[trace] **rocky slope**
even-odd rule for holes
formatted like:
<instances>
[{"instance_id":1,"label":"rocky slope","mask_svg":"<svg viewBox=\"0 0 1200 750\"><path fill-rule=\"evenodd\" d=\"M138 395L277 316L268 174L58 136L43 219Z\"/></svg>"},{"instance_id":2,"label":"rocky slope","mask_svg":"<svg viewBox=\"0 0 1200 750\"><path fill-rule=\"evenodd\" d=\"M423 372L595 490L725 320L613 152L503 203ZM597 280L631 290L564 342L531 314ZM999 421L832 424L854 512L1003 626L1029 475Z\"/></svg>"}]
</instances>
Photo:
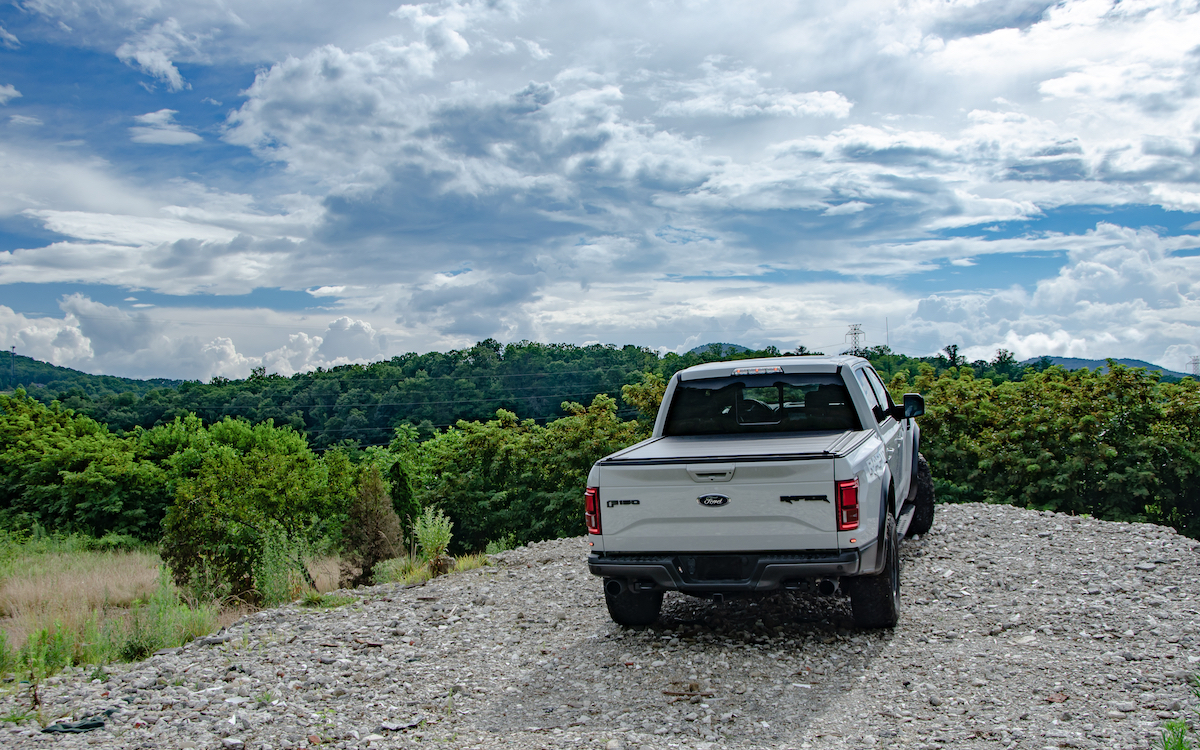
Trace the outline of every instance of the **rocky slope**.
<instances>
[{"instance_id":1,"label":"rocky slope","mask_svg":"<svg viewBox=\"0 0 1200 750\"><path fill-rule=\"evenodd\" d=\"M104 729L76 735L43 735L33 723L0 725L0 743L6 747L285 748L301 747L590 748L759 747L776 748L1146 748L1155 743L1164 719L1197 716L1187 679L1200 669L1200 546L1166 528L1098 521L998 506L942 506L929 536L903 545L903 620L894 632L853 632L844 599L789 595L720 604L668 594L661 625L641 631L624 630L609 622L598 581L587 574L582 539L550 541L502 554L492 567L439 579L421 587L382 586L350 592L356 602L330 611L288 606L258 613L215 637L113 672L106 682L90 681L82 669L61 675L42 687L45 719L79 719L116 707ZM0 700L0 716L26 704L28 696L10 685Z\"/></svg>"}]
</instances>

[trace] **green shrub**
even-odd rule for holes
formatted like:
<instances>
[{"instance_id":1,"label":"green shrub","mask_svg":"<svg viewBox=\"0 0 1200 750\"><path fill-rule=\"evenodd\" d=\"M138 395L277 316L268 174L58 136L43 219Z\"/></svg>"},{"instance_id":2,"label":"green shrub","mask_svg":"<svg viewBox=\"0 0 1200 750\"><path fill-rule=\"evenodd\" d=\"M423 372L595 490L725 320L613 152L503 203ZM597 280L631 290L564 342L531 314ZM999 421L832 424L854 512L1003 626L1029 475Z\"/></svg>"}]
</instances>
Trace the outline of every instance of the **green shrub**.
<instances>
[{"instance_id":1,"label":"green shrub","mask_svg":"<svg viewBox=\"0 0 1200 750\"><path fill-rule=\"evenodd\" d=\"M515 548L516 544L516 539L515 534L511 533L494 540L489 540L485 547L485 554L492 555Z\"/></svg>"},{"instance_id":2,"label":"green shrub","mask_svg":"<svg viewBox=\"0 0 1200 750\"><path fill-rule=\"evenodd\" d=\"M143 659L161 649L180 646L215 629L219 610L215 604L209 603L193 607L182 601L177 590L172 584L169 573L163 568L157 588L148 601L135 603L124 625L109 634L112 656L120 661L135 661Z\"/></svg>"},{"instance_id":3,"label":"green shrub","mask_svg":"<svg viewBox=\"0 0 1200 750\"><path fill-rule=\"evenodd\" d=\"M311 555L309 546L302 540L289 539L282 526L270 521L260 539L260 550L253 564L253 574L259 603L264 606L273 606L295 600L306 586L311 583L311 579L306 580L307 573L306 564Z\"/></svg>"},{"instance_id":4,"label":"green shrub","mask_svg":"<svg viewBox=\"0 0 1200 750\"><path fill-rule=\"evenodd\" d=\"M174 505L167 511L163 526L162 556L171 569L177 584L185 587L202 561L239 597L255 598L268 589L279 596L279 580L258 582L254 574L278 570L278 561L259 561L262 554L276 551L295 560L299 551L311 550L327 537L339 540L346 511L353 494L354 470L344 452L332 449L319 458L309 449L304 437L288 429L275 428L271 422L253 426L228 420L209 429L213 441L197 461L178 459L189 466L178 483ZM297 563L296 571L312 585L302 564Z\"/></svg>"},{"instance_id":5,"label":"green shrub","mask_svg":"<svg viewBox=\"0 0 1200 750\"><path fill-rule=\"evenodd\" d=\"M1193 537L1200 537L1200 384L1190 379L1177 383L1159 383L1156 375L1110 362L1108 372L1081 370L1069 372L1060 367L1027 372L1023 380L999 383L975 379L970 368L950 368L935 376L933 368L925 364L911 386L902 372L890 383L894 397L908 390L918 390L926 396L927 414L921 419L922 449L930 462L940 500L996 502L1115 520L1164 522Z\"/></svg>"},{"instance_id":6,"label":"green shrub","mask_svg":"<svg viewBox=\"0 0 1200 750\"><path fill-rule=\"evenodd\" d=\"M0 628L0 678L12 672L16 666L17 658L15 653L8 644L8 637L6 632Z\"/></svg>"},{"instance_id":7,"label":"green shrub","mask_svg":"<svg viewBox=\"0 0 1200 750\"><path fill-rule=\"evenodd\" d=\"M349 520L345 536L348 555L347 566L343 573L345 583L356 586L373 583L374 579L374 569L379 562L396 557L402 548L401 524L381 475L378 465L373 462L361 477L357 495L349 510Z\"/></svg>"},{"instance_id":8,"label":"green shrub","mask_svg":"<svg viewBox=\"0 0 1200 750\"><path fill-rule=\"evenodd\" d=\"M588 408L571 402L562 404L569 415L541 427L532 420L519 420L514 413L501 409L494 420L483 423L458 422L457 427L422 444L429 464L425 487L418 498L422 507L440 506L454 522L456 531L453 549L455 554L483 549L489 540L512 535L516 543L584 534L583 501L587 475L596 460L639 439L639 423L620 420L614 398L599 394Z\"/></svg>"},{"instance_id":9,"label":"green shrub","mask_svg":"<svg viewBox=\"0 0 1200 750\"><path fill-rule=\"evenodd\" d=\"M428 508L417 520L414 526L414 533L417 539L423 556L426 561L435 561L444 556L452 538L453 523L440 508Z\"/></svg>"}]
</instances>

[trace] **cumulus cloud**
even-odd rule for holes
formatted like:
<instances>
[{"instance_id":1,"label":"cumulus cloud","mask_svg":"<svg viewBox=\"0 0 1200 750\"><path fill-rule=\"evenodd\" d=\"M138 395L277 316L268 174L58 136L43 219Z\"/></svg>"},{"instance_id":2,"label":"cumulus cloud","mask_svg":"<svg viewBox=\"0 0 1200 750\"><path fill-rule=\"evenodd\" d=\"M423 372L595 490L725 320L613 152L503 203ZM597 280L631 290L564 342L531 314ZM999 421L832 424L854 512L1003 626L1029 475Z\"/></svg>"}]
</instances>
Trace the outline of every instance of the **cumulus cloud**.
<instances>
[{"instance_id":1,"label":"cumulus cloud","mask_svg":"<svg viewBox=\"0 0 1200 750\"><path fill-rule=\"evenodd\" d=\"M169 145L183 145L198 142L202 140L201 136L188 130L173 120L177 110L163 109L151 113L135 116L134 120L140 124L130 128L131 138L134 142L143 143Z\"/></svg>"},{"instance_id":2,"label":"cumulus cloud","mask_svg":"<svg viewBox=\"0 0 1200 750\"><path fill-rule=\"evenodd\" d=\"M1182 362L1168 360L1194 347L1196 325L1200 322L1200 257L1176 252L1200 247L1200 237L1165 238L1150 229L1134 230L1102 223L1071 251L1057 275L1038 281L1032 292L1019 287L995 291L932 295L920 300L914 313L895 333L901 340L931 351L946 343L961 343L967 357L989 359L1003 347L1023 358L1045 355L1099 358L1121 353L1154 361L1174 369L1182 369Z\"/></svg>"},{"instance_id":3,"label":"cumulus cloud","mask_svg":"<svg viewBox=\"0 0 1200 750\"><path fill-rule=\"evenodd\" d=\"M6 105L10 100L23 96L12 84L7 84L5 85L0 85L0 105Z\"/></svg>"},{"instance_id":4,"label":"cumulus cloud","mask_svg":"<svg viewBox=\"0 0 1200 750\"><path fill-rule=\"evenodd\" d=\"M51 39L57 23L79 26L90 43L177 91L186 87L180 62L257 72L221 131L225 146L245 149L264 166L233 191L206 187L191 173L147 187L119 176L138 168L17 149L0 152L0 213L58 234L58 242L0 253L0 281L89 281L131 285L173 294L231 294L262 287L309 290L337 324L289 327L275 340L211 331L193 337L196 367L232 372L256 360L281 372L393 353L397 347L457 346L481 337L626 341L665 346L711 334L782 345L818 311L798 303L775 309L775 297L804 294L832 305L816 286L795 287L796 279L822 278L866 295L833 308L842 316L910 321L898 333L912 350L933 351L954 339L968 347L1152 353L1182 346L1192 327L1190 290L1172 290L1146 269L1167 268L1180 283L1197 277L1180 252L1193 240L1103 224L1093 230L1007 229L1071 213L1146 206L1200 212L1196 157L1200 16L1193 3L1012 0L901 3L764 3L754 12L715 2L546 4L449 0L402 5L366 2L340 7L298 0L282 20L274 3L200 4L168 0L30 0L22 6L49 23L28 33ZM980 268L1007 254L1068 252L1067 271L997 292ZM185 146L202 138L162 109L139 116L129 135L137 142ZM922 274L975 274L967 285L928 293ZM176 342L193 334L174 322L153 335ZM847 321L825 316L836 344Z\"/></svg>"}]
</instances>

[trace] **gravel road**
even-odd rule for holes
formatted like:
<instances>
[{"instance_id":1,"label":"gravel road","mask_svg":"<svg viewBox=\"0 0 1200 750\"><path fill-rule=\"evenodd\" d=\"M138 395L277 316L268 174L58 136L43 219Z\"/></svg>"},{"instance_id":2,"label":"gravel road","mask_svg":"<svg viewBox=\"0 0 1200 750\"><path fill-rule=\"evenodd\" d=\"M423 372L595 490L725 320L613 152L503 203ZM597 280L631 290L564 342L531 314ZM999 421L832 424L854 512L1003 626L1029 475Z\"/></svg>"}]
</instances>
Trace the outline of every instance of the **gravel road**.
<instances>
[{"instance_id":1,"label":"gravel road","mask_svg":"<svg viewBox=\"0 0 1200 750\"><path fill-rule=\"evenodd\" d=\"M599 580L587 574L583 539L549 541L499 555L495 566L445 577L413 589L389 584L348 592L356 601L335 609L317 610L291 605L258 613L213 637L135 665L112 668L107 682L91 681L83 669L61 674L41 688L45 719L81 719L115 707L105 728L79 735L42 734L34 723L0 725L3 747L252 748L338 747L539 748L1147 748L1155 745L1164 719L1198 716L1187 681L1200 667L1200 544L1159 526L1104 522L1004 506L940 506L932 533L902 545L904 610L894 632L854 632L845 599L790 594L718 604L668 593L660 625L640 631L622 630L607 618ZM28 693L8 685L0 699L0 715L28 705Z\"/></svg>"}]
</instances>

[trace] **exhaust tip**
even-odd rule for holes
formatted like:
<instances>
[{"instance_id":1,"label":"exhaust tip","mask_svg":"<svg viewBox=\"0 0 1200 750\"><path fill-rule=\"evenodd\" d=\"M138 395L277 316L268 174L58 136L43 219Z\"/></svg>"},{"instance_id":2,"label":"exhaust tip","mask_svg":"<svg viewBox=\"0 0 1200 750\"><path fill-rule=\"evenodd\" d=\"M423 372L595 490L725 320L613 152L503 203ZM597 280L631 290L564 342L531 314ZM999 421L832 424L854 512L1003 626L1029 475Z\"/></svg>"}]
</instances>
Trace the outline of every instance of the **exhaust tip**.
<instances>
[{"instance_id":1,"label":"exhaust tip","mask_svg":"<svg viewBox=\"0 0 1200 750\"><path fill-rule=\"evenodd\" d=\"M836 593L839 587L838 581L833 579L822 579L818 586L818 592L823 595L827 596Z\"/></svg>"},{"instance_id":2,"label":"exhaust tip","mask_svg":"<svg viewBox=\"0 0 1200 750\"><path fill-rule=\"evenodd\" d=\"M620 580L615 579L611 579L605 582L604 587L605 593L609 596L615 597L619 595L623 592L625 587Z\"/></svg>"}]
</instances>

